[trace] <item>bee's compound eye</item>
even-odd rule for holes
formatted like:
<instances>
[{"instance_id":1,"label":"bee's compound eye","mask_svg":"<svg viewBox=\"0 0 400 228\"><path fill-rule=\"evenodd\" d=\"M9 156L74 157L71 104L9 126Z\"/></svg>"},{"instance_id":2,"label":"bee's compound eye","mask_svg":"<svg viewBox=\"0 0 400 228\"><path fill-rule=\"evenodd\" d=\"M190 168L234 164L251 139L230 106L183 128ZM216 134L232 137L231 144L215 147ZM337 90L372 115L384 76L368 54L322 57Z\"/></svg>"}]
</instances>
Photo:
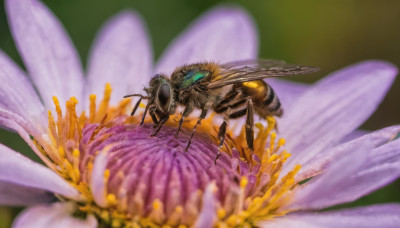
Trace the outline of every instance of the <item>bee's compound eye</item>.
<instances>
[{"instance_id":1,"label":"bee's compound eye","mask_svg":"<svg viewBox=\"0 0 400 228\"><path fill-rule=\"evenodd\" d=\"M168 103L170 96L170 89L169 85L165 84L164 84L162 85L161 85L158 91L158 99L163 110L166 111L167 108L168 110Z\"/></svg>"}]
</instances>

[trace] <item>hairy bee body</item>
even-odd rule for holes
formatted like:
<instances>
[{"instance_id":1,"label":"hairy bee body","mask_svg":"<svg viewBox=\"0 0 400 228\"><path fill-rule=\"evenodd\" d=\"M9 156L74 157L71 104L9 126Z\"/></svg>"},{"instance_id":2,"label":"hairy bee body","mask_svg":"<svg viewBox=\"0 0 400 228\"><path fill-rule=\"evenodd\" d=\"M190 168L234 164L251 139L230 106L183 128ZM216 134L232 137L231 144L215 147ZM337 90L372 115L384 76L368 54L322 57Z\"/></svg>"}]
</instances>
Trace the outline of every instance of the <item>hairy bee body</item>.
<instances>
[{"instance_id":1,"label":"hairy bee body","mask_svg":"<svg viewBox=\"0 0 400 228\"><path fill-rule=\"evenodd\" d=\"M287 64L281 61L273 60L253 60L228 63L220 65L212 62L208 62L186 65L176 68L170 78L159 73L150 80L149 87L143 89L147 95L135 94L125 96L139 96L140 98L136 104L131 114L133 115L138 107L142 99L149 99L142 118L142 124L147 113L148 112L157 128L153 135L157 134L170 115L175 114L177 106L180 105L184 107L177 131L177 136L184 120L195 108L202 110L197 122L193 129L192 135L188 142L186 149L188 149L197 126L206 115L209 110L213 110L225 118L219 130L218 137L220 142L219 148L223 145L226 129L229 119L233 119L246 116L246 122L245 126L247 143L250 149L253 149L254 125L254 113L263 118L270 116L281 116L283 112L279 99L272 88L265 82L262 79L270 77L277 77L290 75L311 73L317 71L318 68L306 66L292 65ZM219 155L219 151L218 153L215 162Z\"/></svg>"},{"instance_id":2,"label":"hairy bee body","mask_svg":"<svg viewBox=\"0 0 400 228\"><path fill-rule=\"evenodd\" d=\"M186 106L192 102L195 108L202 109L206 106L211 107L216 113L221 114L230 110L229 118L239 118L246 114L247 107L245 107L246 99L250 98L253 102L256 114L265 119L268 115L281 116L283 111L279 100L271 86L262 80L258 80L227 85L213 90L207 89L207 83L203 83L210 81L214 78L219 76L221 70L219 66L213 63L200 63L177 68L172 75L170 81L174 89L174 99L181 105ZM187 81L190 81L189 87L185 85ZM190 74L191 77L186 77Z\"/></svg>"},{"instance_id":3,"label":"hairy bee body","mask_svg":"<svg viewBox=\"0 0 400 228\"><path fill-rule=\"evenodd\" d=\"M201 63L197 64L187 65L177 68L172 74L170 80L171 84L175 91L174 95L175 100L180 104L186 106L189 104L197 108L201 109L207 104L211 104L219 101L222 98L219 94L219 90L212 91L207 89L207 84L203 83L218 75L219 69L218 65L211 63Z\"/></svg>"}]
</instances>

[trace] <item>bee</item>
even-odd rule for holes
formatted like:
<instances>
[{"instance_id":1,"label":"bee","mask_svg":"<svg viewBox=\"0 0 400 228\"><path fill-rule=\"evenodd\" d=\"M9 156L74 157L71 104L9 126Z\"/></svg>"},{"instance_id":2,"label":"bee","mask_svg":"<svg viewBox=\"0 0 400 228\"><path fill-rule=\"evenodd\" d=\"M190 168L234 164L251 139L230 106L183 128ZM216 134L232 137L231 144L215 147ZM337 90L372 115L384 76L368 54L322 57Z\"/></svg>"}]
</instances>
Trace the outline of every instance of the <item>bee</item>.
<instances>
[{"instance_id":1,"label":"bee","mask_svg":"<svg viewBox=\"0 0 400 228\"><path fill-rule=\"evenodd\" d=\"M227 127L229 120L246 116L245 129L247 145L253 151L254 129L254 113L263 118L270 116L282 116L283 112L279 99L272 87L261 79L317 72L320 68L308 66L291 65L279 60L252 60L232 62L225 64L218 64L214 62L203 62L177 67L169 78L164 74L156 74L150 81L149 86L144 88L146 95L138 94L125 95L124 98L135 96L140 97L130 115L134 115L142 99L148 99L140 125L142 125L147 114L153 119L155 131L151 135L156 135L171 115L175 114L178 105L184 106L176 133L177 138L184 120L195 108L200 109L201 113L193 129L186 148L188 150L197 127L206 116L207 112L211 110L223 116L223 121L219 129L218 136L219 143L217 155L214 160L214 165L220 155L220 150L223 145Z\"/></svg>"}]
</instances>

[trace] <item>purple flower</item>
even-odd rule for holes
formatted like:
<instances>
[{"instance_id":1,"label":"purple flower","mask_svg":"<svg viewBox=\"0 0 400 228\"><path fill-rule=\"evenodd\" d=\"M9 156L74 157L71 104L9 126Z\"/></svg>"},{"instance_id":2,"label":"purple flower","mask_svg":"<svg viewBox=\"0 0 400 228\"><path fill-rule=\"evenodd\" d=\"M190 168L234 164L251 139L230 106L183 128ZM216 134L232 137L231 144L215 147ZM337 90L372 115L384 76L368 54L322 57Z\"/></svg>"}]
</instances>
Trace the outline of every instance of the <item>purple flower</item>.
<instances>
[{"instance_id":1,"label":"purple flower","mask_svg":"<svg viewBox=\"0 0 400 228\"><path fill-rule=\"evenodd\" d=\"M221 157L215 166L213 160L217 151L216 138L218 127L210 117L201 123L188 153L184 151L193 123L186 122L180 138L173 137L177 124L172 119L156 137L150 137L151 125L137 126L139 116L128 117L129 99L121 100L123 95L140 91L155 72L171 73L174 67L187 63L204 60L222 62L257 58L257 35L252 21L246 13L235 7L218 7L205 14L173 42L157 63L153 72L151 49L143 23L137 13L126 11L111 19L100 32L90 55L87 77L85 78L77 53L60 23L42 3L34 0L7 0L6 7L11 30L28 72L29 77L4 54L0 52L0 124L19 133L48 167L41 165L0 144L0 204L30 206L20 214L14 223L14 227L96 227L100 225L118 227L158 226L165 224L172 226L223 227L258 225L262 227L397 227L400 222L400 204L390 204L323 212L318 210L335 205L353 201L383 186L400 176L400 140L394 140L400 131L400 126L393 126L358 137L357 129L375 110L395 78L397 70L393 65L380 61L366 61L335 72L313 85L304 85L273 79L269 81L280 97L285 110L285 116L279 120L279 134L273 131L275 119L267 119L268 125L257 124L254 154L247 149L240 121L232 122ZM99 103L95 97L103 97Z\"/></svg>"}]
</instances>

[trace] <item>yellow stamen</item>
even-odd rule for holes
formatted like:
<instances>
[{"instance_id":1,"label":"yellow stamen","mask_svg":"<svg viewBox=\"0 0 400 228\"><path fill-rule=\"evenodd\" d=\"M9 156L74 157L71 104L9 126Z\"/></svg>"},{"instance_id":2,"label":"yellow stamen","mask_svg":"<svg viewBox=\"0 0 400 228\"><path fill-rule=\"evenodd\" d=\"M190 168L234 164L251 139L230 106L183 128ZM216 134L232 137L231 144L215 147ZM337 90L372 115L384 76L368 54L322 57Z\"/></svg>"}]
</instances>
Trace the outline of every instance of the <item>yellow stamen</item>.
<instances>
[{"instance_id":1,"label":"yellow stamen","mask_svg":"<svg viewBox=\"0 0 400 228\"><path fill-rule=\"evenodd\" d=\"M60 159L60 160L64 159L65 155L64 147L60 146L58 148L58 152Z\"/></svg>"},{"instance_id":2,"label":"yellow stamen","mask_svg":"<svg viewBox=\"0 0 400 228\"><path fill-rule=\"evenodd\" d=\"M276 138L276 133L274 132L272 132L270 136L270 148L271 152L274 151L275 140Z\"/></svg>"},{"instance_id":3,"label":"yellow stamen","mask_svg":"<svg viewBox=\"0 0 400 228\"><path fill-rule=\"evenodd\" d=\"M82 128L85 124L87 121L87 119L85 111L82 111L81 115L79 117L79 125L81 128L82 130Z\"/></svg>"},{"instance_id":4,"label":"yellow stamen","mask_svg":"<svg viewBox=\"0 0 400 228\"><path fill-rule=\"evenodd\" d=\"M224 209L220 208L219 210L218 208L217 215L219 219L221 219L225 218L226 214L226 211Z\"/></svg>"},{"instance_id":5,"label":"yellow stamen","mask_svg":"<svg viewBox=\"0 0 400 228\"><path fill-rule=\"evenodd\" d=\"M80 179L79 161L80 159L80 151L78 149L74 149L72 154L73 158L73 165L75 176L78 178L76 179Z\"/></svg>"},{"instance_id":6,"label":"yellow stamen","mask_svg":"<svg viewBox=\"0 0 400 228\"><path fill-rule=\"evenodd\" d=\"M270 128L272 130L275 126L276 121L275 120L273 116L267 116L266 120L268 124L268 128Z\"/></svg>"},{"instance_id":7,"label":"yellow stamen","mask_svg":"<svg viewBox=\"0 0 400 228\"><path fill-rule=\"evenodd\" d=\"M121 227L121 225L122 225L120 220L114 219L113 221L112 219L111 227Z\"/></svg>"},{"instance_id":8,"label":"yellow stamen","mask_svg":"<svg viewBox=\"0 0 400 228\"><path fill-rule=\"evenodd\" d=\"M109 206L113 206L117 204L117 199L115 195L111 193L108 193L106 199L108 207Z\"/></svg>"},{"instance_id":9,"label":"yellow stamen","mask_svg":"<svg viewBox=\"0 0 400 228\"><path fill-rule=\"evenodd\" d=\"M51 135L53 140L54 138L53 136L57 134L56 129L57 131L56 123L54 119L50 110L48 110L48 126L49 124L48 128L50 135L50 137ZM54 143L58 143L58 139L57 137L57 142L52 142Z\"/></svg>"},{"instance_id":10,"label":"yellow stamen","mask_svg":"<svg viewBox=\"0 0 400 228\"><path fill-rule=\"evenodd\" d=\"M161 208L162 204L160 200L159 199L155 199L153 202L153 209L155 210L159 210Z\"/></svg>"},{"instance_id":11,"label":"yellow stamen","mask_svg":"<svg viewBox=\"0 0 400 228\"><path fill-rule=\"evenodd\" d=\"M90 111L89 120L92 124L94 122L96 111L96 96L95 94L91 94L89 98L90 100Z\"/></svg>"},{"instance_id":12,"label":"yellow stamen","mask_svg":"<svg viewBox=\"0 0 400 228\"><path fill-rule=\"evenodd\" d=\"M268 163L270 163L276 161L278 159L278 155L274 154L269 158Z\"/></svg>"},{"instance_id":13,"label":"yellow stamen","mask_svg":"<svg viewBox=\"0 0 400 228\"><path fill-rule=\"evenodd\" d=\"M280 147L284 145L285 143L285 139L281 138L280 138L278 142L278 146Z\"/></svg>"},{"instance_id":14,"label":"yellow stamen","mask_svg":"<svg viewBox=\"0 0 400 228\"><path fill-rule=\"evenodd\" d=\"M95 117L95 118L94 122L98 123L104 120L105 116L106 115L109 104L110 99L112 90L110 83L107 83L106 86L104 93L104 96L102 101L100 104L99 108Z\"/></svg>"},{"instance_id":15,"label":"yellow stamen","mask_svg":"<svg viewBox=\"0 0 400 228\"><path fill-rule=\"evenodd\" d=\"M108 223L109 223L110 219L110 213L108 211L104 210L102 211L101 212L100 216L102 220Z\"/></svg>"},{"instance_id":16,"label":"yellow stamen","mask_svg":"<svg viewBox=\"0 0 400 228\"><path fill-rule=\"evenodd\" d=\"M104 178L107 179L109 178L110 174L110 170L108 169L107 168L104 172Z\"/></svg>"},{"instance_id":17,"label":"yellow stamen","mask_svg":"<svg viewBox=\"0 0 400 228\"><path fill-rule=\"evenodd\" d=\"M87 166L88 170L91 171L92 171L93 167L93 163L89 162Z\"/></svg>"},{"instance_id":18,"label":"yellow stamen","mask_svg":"<svg viewBox=\"0 0 400 228\"><path fill-rule=\"evenodd\" d=\"M182 206L177 206L169 217L167 223L168 224L173 225L171 226L175 226L181 222L179 221L181 221L184 210Z\"/></svg>"},{"instance_id":19,"label":"yellow stamen","mask_svg":"<svg viewBox=\"0 0 400 228\"><path fill-rule=\"evenodd\" d=\"M69 127L68 136L67 138L69 139L73 139L75 131L75 122L73 110L75 110L75 104L71 101L67 101L67 109L69 114L68 119L69 120L68 127Z\"/></svg>"},{"instance_id":20,"label":"yellow stamen","mask_svg":"<svg viewBox=\"0 0 400 228\"><path fill-rule=\"evenodd\" d=\"M75 158L79 158L80 152L79 150L75 149L73 151L73 157Z\"/></svg>"},{"instance_id":21,"label":"yellow stamen","mask_svg":"<svg viewBox=\"0 0 400 228\"><path fill-rule=\"evenodd\" d=\"M247 177L243 176L240 181L240 189L239 198L239 202L238 206L236 210L236 213L238 213L243 210L243 204L245 197L245 193L248 182L248 181Z\"/></svg>"},{"instance_id":22,"label":"yellow stamen","mask_svg":"<svg viewBox=\"0 0 400 228\"><path fill-rule=\"evenodd\" d=\"M62 126L62 111L57 97L53 96L53 103L55 104L57 115L58 120L57 123L57 130L58 130L57 134L60 135L61 135L61 130L63 129Z\"/></svg>"},{"instance_id":23,"label":"yellow stamen","mask_svg":"<svg viewBox=\"0 0 400 228\"><path fill-rule=\"evenodd\" d=\"M248 182L248 181L247 177L242 177L240 182L240 186L241 188L245 188L247 186Z\"/></svg>"},{"instance_id":24,"label":"yellow stamen","mask_svg":"<svg viewBox=\"0 0 400 228\"><path fill-rule=\"evenodd\" d=\"M165 216L164 212L163 211L163 204L159 199L155 199L153 202L152 207L153 205L153 209L150 214L149 217L150 218L157 223L161 223L164 220Z\"/></svg>"}]
</instances>

